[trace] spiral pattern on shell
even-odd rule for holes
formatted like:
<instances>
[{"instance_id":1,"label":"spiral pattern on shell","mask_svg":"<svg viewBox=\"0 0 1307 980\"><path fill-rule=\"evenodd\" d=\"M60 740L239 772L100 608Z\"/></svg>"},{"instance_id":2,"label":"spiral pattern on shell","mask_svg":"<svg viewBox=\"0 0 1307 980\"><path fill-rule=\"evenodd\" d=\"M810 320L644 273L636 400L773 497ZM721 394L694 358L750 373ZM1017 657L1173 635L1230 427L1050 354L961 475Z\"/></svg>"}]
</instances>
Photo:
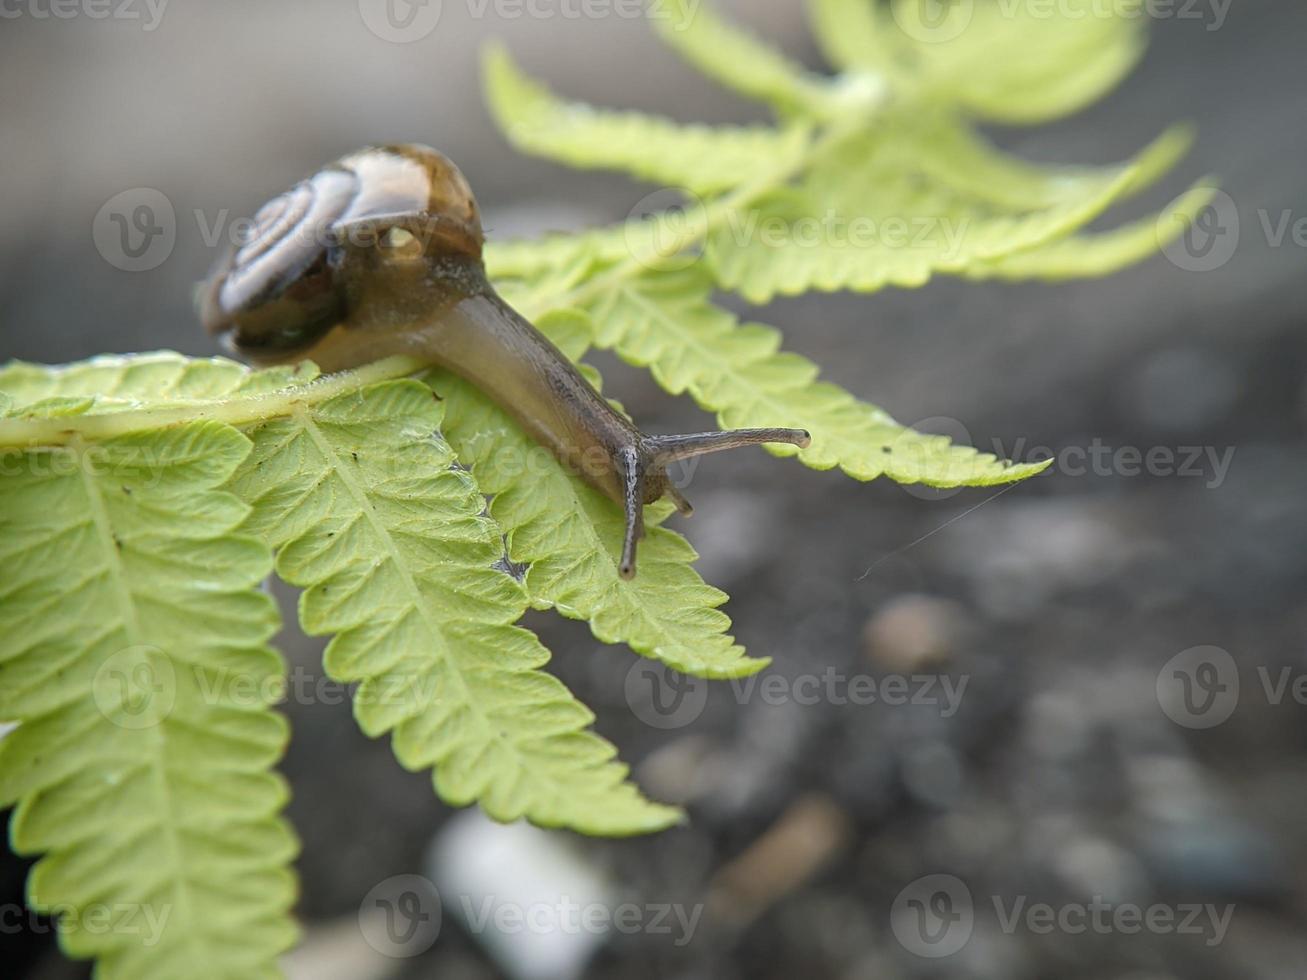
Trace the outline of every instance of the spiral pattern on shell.
<instances>
[{"instance_id":1,"label":"spiral pattern on shell","mask_svg":"<svg viewBox=\"0 0 1307 980\"><path fill-rule=\"evenodd\" d=\"M365 251L374 247L385 230L399 226L416 234L430 254L460 254L479 263L482 235L476 202L462 174L445 156L426 146L406 145L368 149L352 154L323 169L260 208L246 234L217 267L200 297L200 315L209 333L226 334L234 349L259 361L300 352L348 315L345 282L351 269L366 268Z\"/></svg>"},{"instance_id":2,"label":"spiral pattern on shell","mask_svg":"<svg viewBox=\"0 0 1307 980\"><path fill-rule=\"evenodd\" d=\"M275 295L298 281L318 261L322 260L328 248L333 225L348 210L357 190L357 177L345 170L324 170L264 205L255 216L252 226L232 258L219 292L220 303L227 309L245 308L258 301Z\"/></svg>"}]
</instances>

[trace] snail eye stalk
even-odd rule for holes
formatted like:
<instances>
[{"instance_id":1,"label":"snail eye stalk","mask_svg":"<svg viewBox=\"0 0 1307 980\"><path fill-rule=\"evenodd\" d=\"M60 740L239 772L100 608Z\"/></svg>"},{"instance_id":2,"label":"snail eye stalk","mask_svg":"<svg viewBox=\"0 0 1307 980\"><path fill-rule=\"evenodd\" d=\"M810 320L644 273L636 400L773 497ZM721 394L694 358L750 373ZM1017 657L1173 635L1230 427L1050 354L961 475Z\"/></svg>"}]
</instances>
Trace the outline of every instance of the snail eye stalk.
<instances>
[{"instance_id":1,"label":"snail eye stalk","mask_svg":"<svg viewBox=\"0 0 1307 980\"><path fill-rule=\"evenodd\" d=\"M787 428L754 428L680 435L645 436L645 445L655 465L661 467L676 461L745 446L772 443L787 443L806 449L812 440L807 430Z\"/></svg>"},{"instance_id":2,"label":"snail eye stalk","mask_svg":"<svg viewBox=\"0 0 1307 980\"><path fill-rule=\"evenodd\" d=\"M627 449L620 452L619 462L623 488L623 505L626 523L619 572L622 578L629 580L635 576L635 552L638 541L644 537L643 511L647 473L663 474L669 463L739 447L772 443L787 443L806 449L812 439L806 430L786 428L755 428L679 435L642 436L641 451ZM664 492L671 498L682 515L690 516L694 509L678 488L668 484Z\"/></svg>"}]
</instances>

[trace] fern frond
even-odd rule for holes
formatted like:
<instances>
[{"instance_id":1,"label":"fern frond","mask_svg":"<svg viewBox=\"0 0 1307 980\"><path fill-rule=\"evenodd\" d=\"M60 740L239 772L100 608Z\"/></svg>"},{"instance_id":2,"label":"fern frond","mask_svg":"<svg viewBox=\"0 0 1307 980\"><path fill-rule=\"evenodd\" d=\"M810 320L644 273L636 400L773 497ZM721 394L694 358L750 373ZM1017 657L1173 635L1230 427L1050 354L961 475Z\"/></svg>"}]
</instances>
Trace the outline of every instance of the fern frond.
<instances>
[{"instance_id":1,"label":"fern frond","mask_svg":"<svg viewBox=\"0 0 1307 980\"><path fill-rule=\"evenodd\" d=\"M809 0L813 30L827 57L840 68L883 73L892 79L898 95L923 101L957 105L977 117L1012 124L1031 124L1062 117L1090 104L1115 87L1138 62L1145 43L1144 19L1135 1L1106 6L1096 0L1067 0L1055 14L1034 4L965 3L943 8L936 0Z\"/></svg>"},{"instance_id":2,"label":"fern frond","mask_svg":"<svg viewBox=\"0 0 1307 980\"><path fill-rule=\"evenodd\" d=\"M638 178L703 194L712 194L771 172L802 149L807 140L803 126L784 130L765 126L737 127L681 125L665 119L637 113L605 111L578 102L565 102L520 70L503 47L495 46L489 50L483 63L486 94L492 110L509 140L522 150L576 167L620 169Z\"/></svg>"},{"instance_id":3,"label":"fern frond","mask_svg":"<svg viewBox=\"0 0 1307 980\"><path fill-rule=\"evenodd\" d=\"M872 291L888 285L918 287L937 272L982 277L992 269L1022 269L1023 259L1003 265L1005 256L1034 256L1043 246L1072 235L1111 205L1149 186L1174 165L1193 140L1184 126L1169 130L1127 163L1112 168L1029 164L996 149L958 115L970 109L938 94L950 84L970 94L976 85L951 73L980 57L971 48L983 40L1015 45L1022 35L1060 39L1052 50L1078 50L1080 36L1064 18L997 17L988 6L949 44L915 42L895 18L916 16L914 1L890 11L880 4L827 0L814 6L814 22L829 44L838 35L839 60L852 65L854 51L869 43L876 50L854 70L892 74L895 102L851 98L860 76L820 85L787 60L755 49L761 45L702 7L683 3L655 25L703 67L731 73L753 71L735 60L709 57L716 44L741 46L762 72L749 91L788 92L781 102L809 105L809 123L749 136L781 141L782 149L755 163L735 161L739 132L722 130L719 158L734 161L728 169L688 154L691 144L713 132L643 116L616 114L557 99L498 52L486 63L487 94L503 128L523 149L584 166L614 167L644 179L664 179L719 195L692 205L679 219L673 212L577 235L495 246L488 251L491 274L525 281L528 300L547 308L574 304L578 293L595 291L585 280L594 270L612 267L609 278L640 274L646 268L681 266L701 247L721 286L757 303L811 289ZM1140 42L1137 25L1127 18L1086 15L1087 31L1120 61ZM1086 99L1102 93L1081 79L1076 90ZM1148 253L1109 246L1114 256Z\"/></svg>"},{"instance_id":4,"label":"fern frond","mask_svg":"<svg viewBox=\"0 0 1307 980\"><path fill-rule=\"evenodd\" d=\"M283 782L269 771L284 750L286 725L267 705L279 692L282 661L266 644L279 625L275 606L257 587L272 565L269 548L240 531L249 508L219 488L249 452L250 442L228 425L200 422L160 431L10 456L0 487L0 717L20 723L0 744L0 807L16 803L10 838L19 853L44 853L28 881L29 904L60 913L60 942L69 956L99 958L98 977L131 979L277 976L276 957L297 935L289 916L296 889L289 865L298 845L279 814L288 796ZM73 370L43 385L35 368L23 367L22 398L39 398L86 375ZM121 387L142 392L155 383L125 379Z\"/></svg>"},{"instance_id":5,"label":"fern frond","mask_svg":"<svg viewBox=\"0 0 1307 980\"><path fill-rule=\"evenodd\" d=\"M1072 236L1028 251L1016 253L990 262L976 264L967 269L966 276L973 279L1030 280L1054 281L1110 274L1136 263L1176 240L1199 216L1211 202L1216 192L1214 183L1203 182L1186 192L1157 217L1150 217L1104 232Z\"/></svg>"},{"instance_id":6,"label":"fern frond","mask_svg":"<svg viewBox=\"0 0 1307 980\"><path fill-rule=\"evenodd\" d=\"M1131 0L1106 8L1097 0L1065 0L1065 12L1051 18L1031 4L1017 4L979 3L969 6L971 19L956 37L942 40L931 34L929 6L935 0L900 0L896 5L895 17L926 31L927 40L913 44L922 82L930 97L955 102L978 117L997 122L1028 125L1060 118L1088 106L1116 87L1141 59L1146 39L1146 20ZM1136 7L1131 16L1126 7Z\"/></svg>"},{"instance_id":7,"label":"fern frond","mask_svg":"<svg viewBox=\"0 0 1307 980\"><path fill-rule=\"evenodd\" d=\"M910 142L911 150L904 154L926 180L937 182L974 201L1015 212L1050 207L1088 195L1126 167L1132 175L1119 190L1114 204L1146 189L1171 170L1192 146L1194 135L1191 126L1171 126L1130 161L1106 168L1032 163L999 150L974 129L946 116L923 118L907 125L899 138Z\"/></svg>"},{"instance_id":8,"label":"fern frond","mask_svg":"<svg viewBox=\"0 0 1307 980\"><path fill-rule=\"evenodd\" d=\"M808 428L813 437L809 449L774 444L766 448L777 456L794 456L818 471L836 467L860 481L886 475L899 482L937 486L990 485L1023 479L1044 470L1048 462L1014 465L965 446L951 445L946 437L918 433L898 424L882 410L859 400L838 386L817 380L818 366L798 355L779 351L780 332L760 324L740 324L732 314L710 303L711 282L699 268L672 272L651 272L610 291L595 303L596 342L635 364L649 367L661 386L674 393L689 392L702 407L716 413L722 427L789 426Z\"/></svg>"},{"instance_id":9,"label":"fern frond","mask_svg":"<svg viewBox=\"0 0 1307 980\"><path fill-rule=\"evenodd\" d=\"M57 368L15 361L0 366L0 385L17 408L30 408L57 398L90 398L88 409L97 412L128 410L145 404L184 403L225 398L237 395L252 396L311 381L317 376L317 368L310 362L253 372L245 365L222 357L192 358L169 351L130 355L105 355ZM32 414L46 414L38 409Z\"/></svg>"},{"instance_id":10,"label":"fern frond","mask_svg":"<svg viewBox=\"0 0 1307 980\"><path fill-rule=\"evenodd\" d=\"M453 467L453 454L438 433L442 410L429 389L415 381L391 382L359 390L253 429L254 451L231 486L254 507L250 527L277 547L277 571L286 581L304 588L299 614L306 633L334 634L326 653L326 670L340 682L361 682L353 705L361 728L373 737L392 731L395 755L412 771L433 766L436 791L456 806L478 801L490 816L609 835L648 832L677 822L680 811L646 801L630 783L610 744L587 730L594 718L555 678L541 670L549 655L533 634L514 625L528 605L525 590L502 567L502 531L484 512L485 502L468 473Z\"/></svg>"},{"instance_id":11,"label":"fern frond","mask_svg":"<svg viewBox=\"0 0 1307 980\"><path fill-rule=\"evenodd\" d=\"M1037 165L1001 153L968 129L940 124L929 129L929 137L913 141L912 165L934 184L948 187L962 197L996 209L1049 208L1099 189L1115 179L1116 201L1141 192L1174 166L1192 144L1192 130L1184 125L1168 129L1130 163L1116 169ZM974 257L958 273L970 279L1067 278L1108 274L1147 258L1171 240L1150 230L1184 227L1173 220L1196 215L1210 198L1209 184L1200 182L1180 197L1171 210L1108 232L1073 235L990 259ZM649 254L653 231L646 222L632 221L619 225L527 241L491 242L486 249L487 268L510 297L519 282L527 305L534 300L531 287L545 281L551 292L567 293L597 268L610 267L637 254ZM758 229L761 218L740 218ZM725 249L736 239L727 228ZM961 231L961 218L946 226Z\"/></svg>"},{"instance_id":12,"label":"fern frond","mask_svg":"<svg viewBox=\"0 0 1307 980\"><path fill-rule=\"evenodd\" d=\"M534 239L486 241L484 255L487 271L502 294L519 281L532 282L544 277L550 281L551 287L560 292L578 286L596 263L611 263L630 256L628 229L631 225L638 227L640 223L633 222L570 233L553 233ZM552 286L557 278L562 280L560 285Z\"/></svg>"},{"instance_id":13,"label":"fern frond","mask_svg":"<svg viewBox=\"0 0 1307 980\"><path fill-rule=\"evenodd\" d=\"M821 51L833 66L844 72L868 71L892 77L907 66L898 64L899 52L892 30L893 22L885 23L886 13L881 6L881 0L807 0L806 7L810 28Z\"/></svg>"},{"instance_id":14,"label":"fern frond","mask_svg":"<svg viewBox=\"0 0 1307 980\"><path fill-rule=\"evenodd\" d=\"M661 39L701 72L736 91L769 104L781 115L824 115L836 93L831 82L809 72L771 46L720 17L703 0L663 0L650 11L650 22Z\"/></svg>"},{"instance_id":15,"label":"fern frond","mask_svg":"<svg viewBox=\"0 0 1307 980\"><path fill-rule=\"evenodd\" d=\"M1076 179L1051 203L1011 211L938 181L923 181L916 157L905 149L916 144L868 134L847 140L821 160L797 187L777 189L756 199L749 210L719 225L708 238L706 255L720 285L760 304L777 295L794 295L811 289L871 292L889 285L922 286L936 272L962 273L969 265L1029 249L1073 232L1099 215L1137 182L1135 163Z\"/></svg>"}]
</instances>

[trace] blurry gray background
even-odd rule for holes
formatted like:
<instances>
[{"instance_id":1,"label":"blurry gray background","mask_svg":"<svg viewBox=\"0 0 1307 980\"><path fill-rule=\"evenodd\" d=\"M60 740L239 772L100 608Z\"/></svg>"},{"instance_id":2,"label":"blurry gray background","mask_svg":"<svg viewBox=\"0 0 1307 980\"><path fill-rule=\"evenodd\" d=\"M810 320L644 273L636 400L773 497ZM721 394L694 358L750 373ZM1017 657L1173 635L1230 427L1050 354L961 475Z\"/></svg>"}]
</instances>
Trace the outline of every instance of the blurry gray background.
<instances>
[{"instance_id":1,"label":"blurry gray background","mask_svg":"<svg viewBox=\"0 0 1307 980\"><path fill-rule=\"evenodd\" d=\"M1306 974L1307 706L1270 703L1261 678L1307 673L1304 248L1266 231L1306 217L1307 102L1301 81L1307 10L1300 4L1235 0L1218 30L1207 1L1157 22L1146 61L1115 95L1064 124L994 135L1033 159L1088 163L1121 160L1177 119L1198 124L1199 143L1174 177L1111 220L1158 208L1201 174L1216 173L1238 209L1240 244L1218 270L1187 273L1160 256L1107 280L1050 286L974 285L940 279L921 291L790 299L759 313L838 382L895 414L1030 459L1038 447L1195 447L1234 459L1222 480L1208 461L1194 477L1054 472L1004 493L911 494L887 482L863 485L754 453L704 463L693 490L699 516L682 527L702 554L703 575L730 593L738 637L783 676L942 673L969 679L962 707L776 703L714 684L702 713L686 726L660 731L643 723L623 696L633 656L597 645L583 626L543 615L532 620L556 656L554 668L590 706L651 794L688 805L690 825L649 839L580 843L577 858L631 901L707 907L691 942L651 933L607 936L585 967L509 968L486 952L495 939L458 923L450 894L439 940L412 959L382 958L360 941L355 914L365 893L394 874L434 872L427 852L451 819L424 776L401 773L385 744L358 735L346 704L287 704L295 735L284 769L294 786L307 943L292 961L293 975L318 978L539 976L732 978L1282 979ZM438 29L416 44L387 43L366 28L358 2L170 1L154 31L142 20L53 19L6 0L0 45L0 356L57 362L118 350L216 351L194 322L190 292L217 256L201 226L241 216L323 163L365 143L412 140L438 145L468 173L494 237L621 219L647 190L615 176L574 172L514 154L493 129L478 93L477 50L488 37L503 38L527 68L570 96L709 122L762 118L679 63L637 18L563 16L579 6L540 0L535 17L461 0L445 0ZM1186 934L1002 931L992 901L1075 905L1098 897L1135 905L1234 904L1230 928L1219 944ZM164 192L179 216L176 250L154 270L128 274L106 263L91 240L94 215L116 193L141 186ZM920 959L895 939L890 910L905 885L934 872L965 880L978 908L972 939L948 959ZM1221 726L1195 731L1168 720L1155 694L1159 670L1184 649L1209 645L1229 651L1243 685L1237 708ZM691 405L663 395L645 375L599 358L614 390L649 431L683 431L706 421ZM819 68L797 1L725 5L745 22ZM19 977L80 977L39 930L0 938ZM288 631L282 643L295 667L312 674L319 645ZM22 867L6 858L3 902L20 895Z\"/></svg>"}]
</instances>

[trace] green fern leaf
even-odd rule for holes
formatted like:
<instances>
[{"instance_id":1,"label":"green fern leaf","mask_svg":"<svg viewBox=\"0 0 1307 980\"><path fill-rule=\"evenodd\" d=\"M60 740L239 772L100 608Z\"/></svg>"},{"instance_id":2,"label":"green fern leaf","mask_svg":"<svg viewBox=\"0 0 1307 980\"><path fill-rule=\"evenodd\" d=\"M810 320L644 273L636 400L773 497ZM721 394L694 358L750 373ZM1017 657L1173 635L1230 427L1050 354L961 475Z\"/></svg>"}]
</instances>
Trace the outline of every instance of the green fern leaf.
<instances>
[{"instance_id":1,"label":"green fern leaf","mask_svg":"<svg viewBox=\"0 0 1307 980\"><path fill-rule=\"evenodd\" d=\"M296 892L289 866L296 840L278 815L288 797L282 781L268 771L283 752L287 726L267 705L279 692L282 661L266 644L279 623L273 602L256 588L272 567L269 549L238 531L249 509L218 488L248 454L250 442L229 426L204 421L162 431L11 456L0 487L0 715L20 725L0 742L0 806L16 804L10 839L19 853L45 853L28 881L32 907L60 913L60 942L71 957L99 957L98 977L275 977L275 957L296 938L288 913ZM35 369L23 368L25 398L40 397ZM80 372L54 379L50 392Z\"/></svg>"},{"instance_id":2,"label":"green fern leaf","mask_svg":"<svg viewBox=\"0 0 1307 980\"><path fill-rule=\"evenodd\" d=\"M918 0L898 0L890 6L865 0L817 0L810 10L817 35L847 76L821 81L700 5L680 0L659 8L652 21L663 37L707 73L790 114L812 116L812 122L785 130L716 131L563 102L521 73L502 51L491 56L486 66L487 94L509 136L528 150L578 165L613 167L646 179L663 180L721 197L674 212L570 237L490 249L491 274L519 281L523 302L542 310L574 305L599 291L585 279L602 269L605 281L685 264L701 246L718 285L758 304L811 289L873 291L888 285L919 286L941 271L970 277L1072 274L1146 256L1144 237L1135 225L1112 237L1078 237L1064 249L1045 248L1075 233L1111 205L1149 186L1174 165L1193 139L1185 128L1171 129L1124 166L1101 168L1036 165L1002 154L958 117L960 112L1029 121L1070 111L1114 85L1139 55L1143 37L1135 18L1084 10L1065 18L967 4L948 10L942 22L924 20ZM761 161L749 161L752 140L787 141ZM711 138L720 140L704 158L689 152ZM874 93L887 84L896 98L889 104ZM1043 273L1041 260L1063 271Z\"/></svg>"},{"instance_id":3,"label":"green fern leaf","mask_svg":"<svg viewBox=\"0 0 1307 980\"><path fill-rule=\"evenodd\" d=\"M971 130L942 120L915 134L911 165L934 184L948 187L962 197L998 209L1049 208L1092 192L1117 176L1117 201L1144 190L1170 169L1187 151L1193 140L1191 128L1179 125L1166 131L1126 166L1130 175L1122 179L1121 169L1036 165L999 152ZM1154 227L1179 233L1186 215L1194 216L1211 197L1206 184L1199 183L1179 198L1171 210L1106 233L1070 236L992 259L973 258L960 272L968 278L1066 278L1107 274L1146 259L1171 239L1150 233ZM533 240L488 243L486 254L487 268L510 298L521 293L524 306L535 302L532 288L546 282L550 292L565 293L584 281L593 270L654 253L657 231L646 221L632 221L625 224ZM895 138L911 139L911 130Z\"/></svg>"},{"instance_id":4,"label":"green fern leaf","mask_svg":"<svg viewBox=\"0 0 1307 980\"><path fill-rule=\"evenodd\" d=\"M893 22L885 23L886 15L878 0L808 0L806 5L810 27L821 50L831 64L843 72L870 72L891 77L907 67L899 63L900 54L893 31Z\"/></svg>"},{"instance_id":5,"label":"green fern leaf","mask_svg":"<svg viewBox=\"0 0 1307 980\"><path fill-rule=\"evenodd\" d=\"M311 362L253 372L247 366L225 358L190 358L167 350L145 354L101 356L59 368L14 361L0 367L0 386L18 407L31 407L56 398L91 398L88 408L98 413L134 409L146 404L185 403L268 392L313 380L318 371ZM37 409L34 415L47 414Z\"/></svg>"},{"instance_id":6,"label":"green fern leaf","mask_svg":"<svg viewBox=\"0 0 1307 980\"><path fill-rule=\"evenodd\" d=\"M1063 165L1035 164L999 151L975 130L946 116L929 116L905 124L897 139L911 142L899 148L923 177L941 184L974 201L1010 211L1050 208L1091 194L1126 168L1132 176L1119 190L1118 201L1145 190L1173 168L1191 147L1194 135L1190 126L1175 126L1166 131L1127 163L1106 168Z\"/></svg>"},{"instance_id":7,"label":"green fern leaf","mask_svg":"<svg viewBox=\"0 0 1307 980\"><path fill-rule=\"evenodd\" d=\"M254 450L232 487L255 507L250 526L277 547L277 572L289 582L305 589L300 609L302 627L311 634L334 634L326 653L326 669L337 681L361 683L354 704L359 725L372 737L392 731L395 756L409 770L433 767L438 795L457 806L478 801L490 816L609 835L648 832L677 822L680 811L648 802L629 783L611 745L587 730L594 717L543 669L549 654L532 633L513 625L527 608L526 592L502 567L502 531L484 514L485 502L468 474L453 467L453 454L437 433L442 408L420 382L389 382L342 396L253 429Z\"/></svg>"},{"instance_id":8,"label":"green fern leaf","mask_svg":"<svg viewBox=\"0 0 1307 980\"><path fill-rule=\"evenodd\" d=\"M1105 10L1097 0L1067 0L1067 14L1055 17L1042 16L1031 4L1020 4L1016 16L999 4L974 4L974 18L955 39L940 42L933 38L915 46L930 94L941 99L956 98L959 104L981 118L1011 124L1033 124L1063 117L1093 103L1117 86L1139 61L1145 46L1144 18ZM901 0L899 17L920 25L929 0Z\"/></svg>"},{"instance_id":9,"label":"green fern leaf","mask_svg":"<svg viewBox=\"0 0 1307 980\"><path fill-rule=\"evenodd\" d=\"M839 94L830 81L810 73L772 47L722 19L702 0L662 0L650 12L650 22L661 39L704 74L745 95L768 103L783 115L827 115Z\"/></svg>"},{"instance_id":10,"label":"green fern leaf","mask_svg":"<svg viewBox=\"0 0 1307 980\"><path fill-rule=\"evenodd\" d=\"M913 142L866 134L847 140L820 162L797 187L777 189L759 197L750 209L719 225L709 237L705 254L720 284L759 304L777 295L794 295L811 289L873 291L888 285L921 286L936 272L962 273L974 262L989 261L1066 236L1096 217L1138 183L1135 162L1065 183L1064 193L1047 206L1007 210L938 181L922 181Z\"/></svg>"},{"instance_id":11,"label":"green fern leaf","mask_svg":"<svg viewBox=\"0 0 1307 980\"><path fill-rule=\"evenodd\" d=\"M507 298L516 281L531 282L547 277L553 290L562 291L577 286L596 263L617 261L630 255L626 225L615 225L573 233L554 233L537 238L486 242L484 256L488 274Z\"/></svg>"},{"instance_id":12,"label":"green fern leaf","mask_svg":"<svg viewBox=\"0 0 1307 980\"><path fill-rule=\"evenodd\" d=\"M42 418L64 418L86 414L94 408L98 408L108 400L100 400L94 397L76 396L54 396L47 398L43 398L13 410L13 415L19 418L31 419Z\"/></svg>"},{"instance_id":13,"label":"green fern leaf","mask_svg":"<svg viewBox=\"0 0 1307 980\"><path fill-rule=\"evenodd\" d=\"M974 264L965 271L968 279L1035 280L1054 281L1110 274L1141 261L1177 239L1198 217L1211 202L1216 192L1215 184L1201 183L1184 194L1158 216L1146 218L1105 232L1073 236L1027 251L1017 253L989 262Z\"/></svg>"},{"instance_id":14,"label":"green fern leaf","mask_svg":"<svg viewBox=\"0 0 1307 980\"><path fill-rule=\"evenodd\" d=\"M502 47L491 47L483 63L488 104L507 137L520 149L577 167L619 169L645 180L708 195L749 181L754 175L770 173L802 149L806 141L804 129L779 130L769 127L713 127L701 125L683 126L664 119L630 112L610 112L558 99L547 88L523 74Z\"/></svg>"},{"instance_id":15,"label":"green fern leaf","mask_svg":"<svg viewBox=\"0 0 1307 980\"><path fill-rule=\"evenodd\" d=\"M1062 117L1092 103L1116 86L1137 63L1144 48L1145 35L1138 5L1129 0L1111 9L1094 0L1067 0L1056 16L1034 4L964 3L941 9L938 0L811 0L814 32L830 60L843 68L888 74L900 96L961 106L978 117L1012 124L1030 124Z\"/></svg>"},{"instance_id":16,"label":"green fern leaf","mask_svg":"<svg viewBox=\"0 0 1307 980\"><path fill-rule=\"evenodd\" d=\"M740 325L733 315L710 303L711 283L700 269L649 273L612 290L595 303L596 342L635 364L649 367L661 386L676 394L688 391L701 406L716 413L722 427L785 426L809 428L813 444L804 450L782 445L766 447L777 456L793 455L817 470L837 467L856 479L869 480L884 474L899 482L937 486L988 485L1024 479L1045 469L1047 461L1016 466L965 446L951 445L946 437L918 433L900 425L880 409L860 401L838 386L817 380L818 366L796 354L779 352L780 336L776 330L757 324Z\"/></svg>"}]
</instances>

